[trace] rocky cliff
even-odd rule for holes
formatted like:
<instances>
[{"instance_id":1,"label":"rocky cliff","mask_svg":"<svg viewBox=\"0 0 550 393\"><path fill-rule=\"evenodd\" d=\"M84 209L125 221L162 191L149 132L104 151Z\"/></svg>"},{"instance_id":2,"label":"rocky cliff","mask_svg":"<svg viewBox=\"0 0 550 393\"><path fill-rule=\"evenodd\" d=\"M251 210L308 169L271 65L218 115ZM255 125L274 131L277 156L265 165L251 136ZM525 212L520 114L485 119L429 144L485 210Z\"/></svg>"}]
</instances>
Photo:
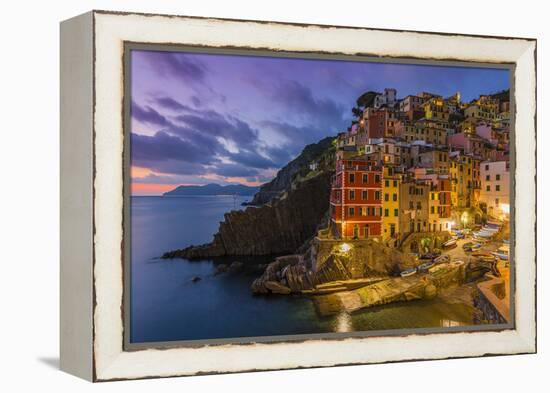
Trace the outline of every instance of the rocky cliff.
<instances>
[{"instance_id":1,"label":"rocky cliff","mask_svg":"<svg viewBox=\"0 0 550 393\"><path fill-rule=\"evenodd\" d=\"M291 161L279 171L273 180L261 186L259 191L255 195L249 205L262 205L281 195L285 192L289 191L297 176L306 176L310 171L310 164L314 163L318 168L319 171L332 170L334 167L334 161L332 155L334 137L327 137L314 144L307 145L298 157Z\"/></svg>"},{"instance_id":2,"label":"rocky cliff","mask_svg":"<svg viewBox=\"0 0 550 393\"><path fill-rule=\"evenodd\" d=\"M268 204L258 207L249 207L242 211L232 211L225 214L224 221L220 223L219 229L211 243L199 246L193 246L180 250L171 251L164 254L162 258L178 258L195 259L207 257L238 255L262 255L292 253L315 234L329 207L330 182L333 172L326 171L312 173L299 181L294 181L290 190Z\"/></svg>"}]
</instances>

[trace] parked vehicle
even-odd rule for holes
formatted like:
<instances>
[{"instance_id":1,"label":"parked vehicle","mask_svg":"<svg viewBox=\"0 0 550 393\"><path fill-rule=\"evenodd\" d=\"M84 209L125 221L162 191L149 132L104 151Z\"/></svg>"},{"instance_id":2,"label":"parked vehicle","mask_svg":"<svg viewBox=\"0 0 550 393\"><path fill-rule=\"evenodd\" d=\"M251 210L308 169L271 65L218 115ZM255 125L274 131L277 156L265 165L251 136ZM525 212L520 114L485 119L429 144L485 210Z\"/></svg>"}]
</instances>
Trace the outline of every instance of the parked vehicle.
<instances>
[{"instance_id":1,"label":"parked vehicle","mask_svg":"<svg viewBox=\"0 0 550 393\"><path fill-rule=\"evenodd\" d=\"M409 268L411 269L407 269L401 272L400 275L402 277L406 277L411 276L417 273L417 269L415 268Z\"/></svg>"}]
</instances>

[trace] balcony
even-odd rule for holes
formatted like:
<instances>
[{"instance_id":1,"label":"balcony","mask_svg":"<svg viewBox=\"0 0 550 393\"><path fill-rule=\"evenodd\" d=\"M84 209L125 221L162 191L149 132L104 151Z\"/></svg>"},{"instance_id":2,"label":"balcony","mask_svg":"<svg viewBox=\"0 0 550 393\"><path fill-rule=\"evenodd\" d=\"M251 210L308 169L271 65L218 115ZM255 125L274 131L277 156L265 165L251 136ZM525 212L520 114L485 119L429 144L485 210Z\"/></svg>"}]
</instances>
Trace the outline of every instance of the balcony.
<instances>
[{"instance_id":1,"label":"balcony","mask_svg":"<svg viewBox=\"0 0 550 393\"><path fill-rule=\"evenodd\" d=\"M365 164L345 165L338 163L336 167L337 174L338 173L344 171L362 171L381 172L383 167L379 166Z\"/></svg>"}]
</instances>

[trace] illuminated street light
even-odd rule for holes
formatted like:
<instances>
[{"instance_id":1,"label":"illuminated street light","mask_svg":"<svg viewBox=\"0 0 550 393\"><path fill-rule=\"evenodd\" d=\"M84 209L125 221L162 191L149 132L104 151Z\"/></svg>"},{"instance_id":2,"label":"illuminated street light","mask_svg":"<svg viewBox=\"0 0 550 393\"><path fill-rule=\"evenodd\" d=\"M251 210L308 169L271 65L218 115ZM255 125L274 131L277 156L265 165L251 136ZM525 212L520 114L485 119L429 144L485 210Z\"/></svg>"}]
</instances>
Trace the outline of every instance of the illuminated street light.
<instances>
[{"instance_id":1,"label":"illuminated street light","mask_svg":"<svg viewBox=\"0 0 550 393\"><path fill-rule=\"evenodd\" d=\"M345 254L349 252L351 249L351 245L347 243L342 243L340 246L340 251Z\"/></svg>"},{"instance_id":2,"label":"illuminated street light","mask_svg":"<svg viewBox=\"0 0 550 393\"><path fill-rule=\"evenodd\" d=\"M510 205L508 204L500 204L500 208L504 214L509 214L510 212Z\"/></svg>"}]
</instances>

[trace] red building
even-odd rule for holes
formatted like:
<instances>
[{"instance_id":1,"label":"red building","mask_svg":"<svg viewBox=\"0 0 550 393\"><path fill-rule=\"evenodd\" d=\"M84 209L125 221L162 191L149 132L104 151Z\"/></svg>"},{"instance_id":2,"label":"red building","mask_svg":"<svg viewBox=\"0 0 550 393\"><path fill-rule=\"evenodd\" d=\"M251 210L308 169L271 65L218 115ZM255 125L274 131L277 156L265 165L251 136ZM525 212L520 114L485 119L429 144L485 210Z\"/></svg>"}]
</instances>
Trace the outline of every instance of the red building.
<instances>
[{"instance_id":1,"label":"red building","mask_svg":"<svg viewBox=\"0 0 550 393\"><path fill-rule=\"evenodd\" d=\"M446 176L440 176L435 187L436 190L439 191L439 201L440 211L439 213L441 218L451 218L451 180Z\"/></svg>"},{"instance_id":2,"label":"red building","mask_svg":"<svg viewBox=\"0 0 550 393\"><path fill-rule=\"evenodd\" d=\"M343 238L352 239L362 239L380 236L382 231L382 178L383 174L381 166L377 166L375 162L367 158L352 158L352 159L337 160L336 171L333 181L331 193L331 220L335 232Z\"/></svg>"}]
</instances>

